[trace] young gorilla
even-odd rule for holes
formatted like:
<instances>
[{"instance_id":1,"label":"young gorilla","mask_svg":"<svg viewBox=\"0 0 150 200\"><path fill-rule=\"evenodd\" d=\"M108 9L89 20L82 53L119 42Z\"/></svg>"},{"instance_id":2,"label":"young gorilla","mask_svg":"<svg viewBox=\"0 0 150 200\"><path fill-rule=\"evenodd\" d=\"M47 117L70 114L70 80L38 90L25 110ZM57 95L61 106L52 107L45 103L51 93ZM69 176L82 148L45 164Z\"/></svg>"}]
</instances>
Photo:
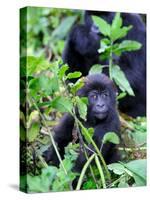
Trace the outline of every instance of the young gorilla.
<instances>
[{"instance_id":1,"label":"young gorilla","mask_svg":"<svg viewBox=\"0 0 150 200\"><path fill-rule=\"evenodd\" d=\"M78 91L78 96L83 97L83 96L88 98L89 103L88 105L87 118L86 122L80 119L86 128L90 127L94 128L94 134L93 138L98 147L100 148L102 139L106 132L114 132L119 135L120 129L120 123L117 110L116 103L116 91L114 87L113 83L106 75L102 74L93 74L95 75L90 75L86 78L84 86ZM74 121L73 117L69 114L65 114L61 120L58 126L55 127L54 130L55 133L54 138L58 146L60 153L63 159L65 145L66 146L73 139L72 134L74 126ZM103 145L102 152L103 156L107 164L115 162L119 159L118 153L115 145L111 143L108 143ZM47 162L52 161L53 165L58 165L59 163L54 149L51 146L51 149L45 152L45 158ZM84 164L85 164L86 160L84 154L81 150L75 165L75 171L81 171ZM92 146L89 147L92 148Z\"/></svg>"},{"instance_id":2,"label":"young gorilla","mask_svg":"<svg viewBox=\"0 0 150 200\"><path fill-rule=\"evenodd\" d=\"M132 25L133 27L124 39L131 40L136 40L142 44L142 48L139 50L131 52L127 52L123 53L120 57L114 57L114 62L121 67L125 74L136 96L134 97L128 95L124 98L120 100L119 105L119 109L123 112L129 115L134 117L139 116L146 116L146 30L145 25L140 15L136 14L124 13L120 13L123 20L123 26L127 26ZM99 16L105 20L109 23L112 23L112 19L114 18L115 13L113 12L85 11L85 20L84 24L79 25L75 25L72 29L69 35L63 54L63 61L70 66L70 71L81 71L84 76L87 75L92 65L100 63L101 64L107 64L107 62L101 61L99 58L98 50L100 47L100 39L103 37L96 26L94 24L91 17L93 15ZM104 73L108 75L108 69L105 69Z\"/></svg>"}]
</instances>

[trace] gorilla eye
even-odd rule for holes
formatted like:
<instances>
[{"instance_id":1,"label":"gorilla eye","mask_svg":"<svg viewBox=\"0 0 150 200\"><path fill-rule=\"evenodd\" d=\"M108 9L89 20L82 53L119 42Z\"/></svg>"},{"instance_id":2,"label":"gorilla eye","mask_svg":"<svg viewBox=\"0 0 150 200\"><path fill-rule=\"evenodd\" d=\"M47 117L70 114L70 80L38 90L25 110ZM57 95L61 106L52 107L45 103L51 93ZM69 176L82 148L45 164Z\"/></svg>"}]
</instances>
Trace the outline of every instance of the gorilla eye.
<instances>
[{"instance_id":1,"label":"gorilla eye","mask_svg":"<svg viewBox=\"0 0 150 200\"><path fill-rule=\"evenodd\" d=\"M93 95L92 98L95 99L97 98L97 95Z\"/></svg>"},{"instance_id":2,"label":"gorilla eye","mask_svg":"<svg viewBox=\"0 0 150 200\"><path fill-rule=\"evenodd\" d=\"M105 98L109 96L109 93L107 91L106 93L102 93L101 95L104 99Z\"/></svg>"}]
</instances>

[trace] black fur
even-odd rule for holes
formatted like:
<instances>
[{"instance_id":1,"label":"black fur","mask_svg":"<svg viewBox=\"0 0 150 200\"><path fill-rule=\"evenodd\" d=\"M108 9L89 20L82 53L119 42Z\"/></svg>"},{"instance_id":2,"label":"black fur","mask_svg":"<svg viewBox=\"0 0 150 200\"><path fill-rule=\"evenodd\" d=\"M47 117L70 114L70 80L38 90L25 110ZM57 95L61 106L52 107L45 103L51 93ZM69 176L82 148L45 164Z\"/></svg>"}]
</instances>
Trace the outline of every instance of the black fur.
<instances>
[{"instance_id":1,"label":"black fur","mask_svg":"<svg viewBox=\"0 0 150 200\"><path fill-rule=\"evenodd\" d=\"M99 99L92 104L89 101L87 116L87 120L85 121L81 120L85 127L89 128L90 127L94 127L94 134L93 138L98 147L100 148L102 139L106 132L114 132L119 135L120 129L120 123L116 106L116 91L114 87L113 83L106 75L102 74L95 75L91 75L87 76L84 86L78 92L78 96L83 97L81 96L87 97L90 101L89 93L92 91L97 92L98 98L102 91L107 92L107 96L103 97L104 103L106 106L107 114L102 115L100 114L104 111L103 106L98 104L100 100ZM55 127L54 130L55 133L54 138L58 146L59 151L63 159L64 152L64 148L68 143L72 141L72 134L74 126L74 120L72 116L66 113L61 120L58 126ZM115 162L119 159L119 156L115 145L111 143L103 145L102 153L107 164ZM54 149L52 148L45 153L45 158L47 162L52 161L53 165L58 165L59 163ZM81 151L75 165L75 171L81 171L82 168L86 161L85 157L83 152ZM97 110L98 114L93 111L93 107L98 105ZM91 145L90 148L94 148Z\"/></svg>"},{"instance_id":2,"label":"black fur","mask_svg":"<svg viewBox=\"0 0 150 200\"><path fill-rule=\"evenodd\" d=\"M115 63L119 65L124 72L131 85L135 93L135 97L127 96L124 99L120 100L119 109L123 112L129 115L134 117L139 116L146 116L146 28L144 23L140 15L136 14L125 13L121 13L121 17L123 18L123 26L133 25L133 28L129 32L127 36L122 39L135 40L142 44L142 48L139 50L131 52L127 52L123 53L120 57L115 58ZM107 64L100 60L97 50L99 49L99 41L102 36L98 33L92 30L93 23L92 20L91 15L96 15L101 17L107 21L107 22L111 23L115 13L111 12L89 11L85 11L85 23L82 25L75 25L71 31L68 38L63 54L63 58L64 62L70 66L70 71L81 71L84 76L88 74L89 70L92 65L100 63L103 64ZM108 70L103 71L108 75Z\"/></svg>"}]
</instances>

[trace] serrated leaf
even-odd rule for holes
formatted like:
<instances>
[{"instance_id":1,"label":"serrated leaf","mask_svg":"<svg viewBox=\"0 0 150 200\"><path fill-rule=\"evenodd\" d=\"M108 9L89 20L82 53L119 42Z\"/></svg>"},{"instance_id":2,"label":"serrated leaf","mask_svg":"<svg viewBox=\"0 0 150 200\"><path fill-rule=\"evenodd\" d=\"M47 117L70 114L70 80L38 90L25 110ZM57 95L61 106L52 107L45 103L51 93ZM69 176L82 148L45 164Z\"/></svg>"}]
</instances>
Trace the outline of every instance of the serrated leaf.
<instances>
[{"instance_id":1,"label":"serrated leaf","mask_svg":"<svg viewBox=\"0 0 150 200\"><path fill-rule=\"evenodd\" d=\"M119 144L120 142L120 140L117 134L113 132L109 132L105 134L102 141L104 144L108 142L110 142L114 144Z\"/></svg>"},{"instance_id":2,"label":"serrated leaf","mask_svg":"<svg viewBox=\"0 0 150 200\"><path fill-rule=\"evenodd\" d=\"M103 19L97 16L92 16L92 18L94 22L95 25L99 27L100 32L105 36L110 36L111 28L110 24L109 24Z\"/></svg>"},{"instance_id":3,"label":"serrated leaf","mask_svg":"<svg viewBox=\"0 0 150 200\"><path fill-rule=\"evenodd\" d=\"M89 74L93 74L102 73L103 66L98 64L97 64L93 66L92 66L89 72Z\"/></svg>"},{"instance_id":4,"label":"serrated leaf","mask_svg":"<svg viewBox=\"0 0 150 200\"><path fill-rule=\"evenodd\" d=\"M73 105L71 101L66 97L60 96L56 97L51 103L51 106L61 112L67 112L71 113L72 111Z\"/></svg>"},{"instance_id":5,"label":"serrated leaf","mask_svg":"<svg viewBox=\"0 0 150 200\"><path fill-rule=\"evenodd\" d=\"M74 73L69 73L66 78L69 79L78 78L83 74L80 72L72 72Z\"/></svg>"},{"instance_id":6,"label":"serrated leaf","mask_svg":"<svg viewBox=\"0 0 150 200\"><path fill-rule=\"evenodd\" d=\"M129 95L134 96L134 93L124 73L120 68L118 65L114 65L112 68L112 76L115 82L123 92L127 91Z\"/></svg>"}]
</instances>

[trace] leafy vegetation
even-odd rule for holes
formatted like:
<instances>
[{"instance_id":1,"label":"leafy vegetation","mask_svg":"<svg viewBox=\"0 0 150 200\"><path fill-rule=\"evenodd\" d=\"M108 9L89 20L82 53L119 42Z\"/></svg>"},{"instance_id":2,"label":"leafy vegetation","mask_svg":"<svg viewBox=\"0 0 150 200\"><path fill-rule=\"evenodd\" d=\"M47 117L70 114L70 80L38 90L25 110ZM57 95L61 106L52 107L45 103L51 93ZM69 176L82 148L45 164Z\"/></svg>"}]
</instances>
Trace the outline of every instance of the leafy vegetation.
<instances>
[{"instance_id":1,"label":"leafy vegetation","mask_svg":"<svg viewBox=\"0 0 150 200\"><path fill-rule=\"evenodd\" d=\"M78 107L80 118L86 120L88 98L80 98L75 94L83 85L84 78L80 72L68 73L68 66L63 64L60 58L62 53L66 36L73 23L78 20L82 20L82 13L78 11L63 10L42 8L33 8L23 9L21 15L25 16L27 11L27 18L22 17L21 28L22 35L21 40L20 74L21 79L20 84L20 101L21 105L20 118L20 131L21 169L20 188L25 191L30 192L42 192L87 189L107 188L141 186L146 185L146 118L139 117L135 119L122 115L122 117L125 121L122 125L122 140L120 141L116 134L112 132L107 133L103 139L102 145L107 142L118 144L118 148L122 156L122 162L111 164L107 166L102 156L101 151L94 142L92 138L93 132L92 128L86 129L76 115L74 107ZM119 56L122 52L140 49L141 45L135 41L125 41L118 43L118 39L123 38L132 27L122 27L122 20L119 13L114 18L112 25L108 24L103 20L94 17L94 20L99 27L106 38L100 41L101 43L100 55L105 59L109 59L110 78L113 79L123 92L134 95L128 81L119 66L114 66L112 58L112 52ZM79 145L76 141L76 137L65 149L65 158L62 160L55 142L53 138L53 128L59 121L64 112L68 112L74 117L77 130L79 131L79 138L84 138L85 142L81 141L87 160L80 175L76 173L72 170L79 152ZM53 145L60 163L59 167L48 165L44 159L43 153L51 145ZM90 73L100 73L104 66L96 65L91 68ZM86 153L88 143L94 145L94 151L90 158ZM27 30L27 46L24 31L24 20L27 20L28 27ZM78 82L66 84L66 81L73 78L79 78ZM78 180L75 186L73 182Z\"/></svg>"}]
</instances>

